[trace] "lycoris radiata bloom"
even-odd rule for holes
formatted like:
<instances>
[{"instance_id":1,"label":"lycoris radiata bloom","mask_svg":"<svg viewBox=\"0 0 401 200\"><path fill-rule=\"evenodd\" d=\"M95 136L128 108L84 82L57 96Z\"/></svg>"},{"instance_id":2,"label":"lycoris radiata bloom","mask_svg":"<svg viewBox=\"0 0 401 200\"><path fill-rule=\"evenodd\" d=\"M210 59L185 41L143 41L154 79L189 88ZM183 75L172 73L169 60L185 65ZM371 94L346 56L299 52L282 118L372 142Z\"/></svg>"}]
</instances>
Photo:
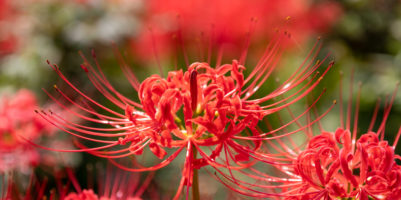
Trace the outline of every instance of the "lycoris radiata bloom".
<instances>
[{"instance_id":1,"label":"lycoris radiata bloom","mask_svg":"<svg viewBox=\"0 0 401 200\"><path fill-rule=\"evenodd\" d=\"M193 193L197 193L197 170L206 166L212 167L216 172L214 177L228 187L242 194L257 197L277 195L264 189L272 186L266 180L261 183L239 179L233 175L238 174L258 181L261 172L253 166L260 162L269 164L290 165L292 160L266 153L263 140L272 140L286 136L265 133L256 128L258 122L266 116L277 112L300 100L312 91L332 66L332 62L321 73L317 72L329 56L320 61L315 61L321 45L317 42L304 61L288 79L271 92L260 97L255 95L276 69L282 53L280 46L284 33L272 41L259 61L246 78L243 73L246 69L243 59L227 64L212 66L205 62L194 62L182 70L170 71L165 78L163 75L152 75L140 83L122 59L121 68L134 89L138 94L139 102L130 99L118 92L105 77L93 53L96 65L92 66L84 57L85 62L81 66L94 86L112 103L120 109L114 110L90 97L68 80L56 65L49 63L62 80L84 99L79 101L72 95L68 95L56 86L56 91L68 102L82 111L77 112L68 108L63 102L48 92L47 93L55 102L78 117L89 122L99 124L99 126L89 126L68 121L56 113L42 111L38 113L54 125L76 137L94 143L95 147L76 141L81 150L97 156L107 158L118 167L133 172L153 171L165 167L177 158L180 153L185 153L185 159L182 170L182 177L175 198L179 197L183 188L187 186L187 196L192 185ZM153 166L145 166L137 162L141 159L133 159L130 166L120 165L119 158L142 155L147 148L161 161ZM221 54L216 59L221 62ZM276 101L284 95L288 96Z\"/></svg>"},{"instance_id":2,"label":"lycoris radiata bloom","mask_svg":"<svg viewBox=\"0 0 401 200\"><path fill-rule=\"evenodd\" d=\"M354 119L351 119L352 111L352 97L350 94L347 110L347 116L344 120L343 113L343 109L342 94L340 97L340 119L341 125L333 132L325 131L321 126L319 134L310 137L306 147L303 151L299 152L297 156L293 156L294 162L294 168L287 170L287 174L291 174L293 179L300 178L299 184L294 187L288 194L288 199L323 199L327 200L332 199L359 199L363 200L374 199L379 199L392 200L401 198L401 166L395 161L400 160L400 156L394 152L401 134L401 127L398 132L395 141L391 144L384 139L385 127L395 96L395 91L392 97L386 100L382 121L378 124L378 129L374 131L375 122L378 114L379 100L376 106L371 122L367 131L358 136L358 113L359 107L360 89L359 89L355 110Z\"/></svg>"},{"instance_id":3,"label":"lycoris radiata bloom","mask_svg":"<svg viewBox=\"0 0 401 200\"><path fill-rule=\"evenodd\" d=\"M161 194L153 187L149 187L154 176L154 171L141 178L142 174L136 173L132 173L117 169L110 164L108 164L106 169L97 164L95 168L93 165L88 164L86 174L87 183L86 188L78 181L77 176L70 167L63 169L54 171L50 177L43 177L34 173L30 174L30 179L24 187L15 174L9 174L6 182L2 181L3 187L0 191L0 197L5 200L18 199L38 199L61 200L131 200L154 199L162 199ZM92 178L97 177L97 179Z\"/></svg>"}]
</instances>

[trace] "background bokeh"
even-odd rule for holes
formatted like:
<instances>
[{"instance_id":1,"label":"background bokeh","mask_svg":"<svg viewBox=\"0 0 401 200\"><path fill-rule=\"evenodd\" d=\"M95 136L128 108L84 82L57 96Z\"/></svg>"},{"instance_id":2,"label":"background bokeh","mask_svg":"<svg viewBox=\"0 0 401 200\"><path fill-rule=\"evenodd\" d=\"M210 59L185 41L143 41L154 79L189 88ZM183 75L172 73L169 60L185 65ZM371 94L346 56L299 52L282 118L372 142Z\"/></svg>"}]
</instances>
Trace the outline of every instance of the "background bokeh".
<instances>
[{"instance_id":1,"label":"background bokeh","mask_svg":"<svg viewBox=\"0 0 401 200\"><path fill-rule=\"evenodd\" d=\"M327 91L319 102L317 110L321 114L331 105L332 101L339 98L339 83L342 76L344 100L350 95L357 95L359 81L362 86L361 92L358 130L362 133L366 131L378 98L382 99L378 117L379 122L385 106L384 100L393 93L401 79L401 2L396 0L353 0L331 1L295 0L283 1L232 1L219 0L214 2L202 1L189 1L185 3L178 0L163 1L159 0L71 0L67 1L49 0L0 0L0 96L11 98L22 89L31 90L38 102L29 112L33 113L34 109L51 107L52 102L42 88L54 93L53 84L63 87L62 81L46 62L48 60L58 65L71 82L75 83L87 93L108 104L96 91L79 65L83 62L80 51L93 63L91 54L92 48L104 72L116 88L128 97L137 98L135 92L126 80L119 67L118 55L122 55L141 81L153 73L159 73L159 65L164 72L185 66L184 51L188 56L191 63L198 59L206 60L207 52L198 51L210 45L212 50L211 62L214 63L220 47L225 47L223 62L229 62L235 58L239 58L249 38L250 45L246 63L251 70L269 41L274 38L276 32L286 32L289 36L283 46L285 52L280 63L280 69L275 72L277 78L287 78L300 64L320 36L323 45L319 55L320 60L329 53L329 60L335 60L335 65L314 93L318 95L324 87ZM40 179L46 176L53 177L55 169L66 165L74 169L80 183L85 188L89 178L95 182L103 179L90 178L85 177L88 171L98 165L105 166L106 160L93 157L84 153L49 153L43 150L38 150L44 155L46 162L42 161L32 167ZM161 194L174 194L179 177L175 176L180 171L180 163L175 163L157 172L151 186ZM44 146L65 149L73 149L72 138L67 134L56 130L51 134L45 134L34 141ZM401 95L397 95L386 126L386 139L393 141L401 123ZM209 198L219 198L227 195L224 188L206 174L202 175L200 184L204 195ZM321 121L329 131L333 131L339 124L339 109L335 108ZM27 187L26 183L32 171L25 168L5 171L0 176L9 177L11 171L17 174L21 188ZM303 109L305 102L293 106L294 112ZM49 189L54 183L54 179L50 178ZM354 81L350 84L352 70ZM262 90L269 91L268 84Z\"/></svg>"}]
</instances>

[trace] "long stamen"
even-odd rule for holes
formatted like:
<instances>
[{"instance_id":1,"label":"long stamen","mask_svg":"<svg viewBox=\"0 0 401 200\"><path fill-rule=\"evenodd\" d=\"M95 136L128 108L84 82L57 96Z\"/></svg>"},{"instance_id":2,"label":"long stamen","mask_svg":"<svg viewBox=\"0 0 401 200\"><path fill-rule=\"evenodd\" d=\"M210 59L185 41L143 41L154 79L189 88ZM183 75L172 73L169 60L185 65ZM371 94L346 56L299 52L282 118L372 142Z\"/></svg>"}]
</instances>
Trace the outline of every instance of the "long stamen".
<instances>
[{"instance_id":1,"label":"long stamen","mask_svg":"<svg viewBox=\"0 0 401 200\"><path fill-rule=\"evenodd\" d=\"M395 148L396 147L400 137L401 133L401 127L400 127L398 132L396 136L396 138L392 146L394 150Z\"/></svg>"},{"instance_id":2,"label":"long stamen","mask_svg":"<svg viewBox=\"0 0 401 200\"><path fill-rule=\"evenodd\" d=\"M376 121L377 116L380 105L381 99L379 98L376 103L376 104L373 114L368 130L368 132L372 131L374 125Z\"/></svg>"},{"instance_id":3,"label":"long stamen","mask_svg":"<svg viewBox=\"0 0 401 200\"><path fill-rule=\"evenodd\" d=\"M257 18L252 17L250 20L251 21L249 31L247 33L245 45L243 50L242 51L239 61L240 64L244 64L248 53L249 45L250 47L251 35L253 34L255 27L255 26L257 22Z\"/></svg>"},{"instance_id":4,"label":"long stamen","mask_svg":"<svg viewBox=\"0 0 401 200\"><path fill-rule=\"evenodd\" d=\"M353 69L351 73L350 84L350 88L348 102L347 112L346 129L349 130L350 130L351 122L351 115L352 115L351 111L352 107L353 91L353 81L354 71Z\"/></svg>"},{"instance_id":5,"label":"long stamen","mask_svg":"<svg viewBox=\"0 0 401 200\"><path fill-rule=\"evenodd\" d=\"M358 125L359 109L360 101L361 85L363 84L359 83L356 103L355 109L355 113L353 125L352 138L352 149L354 150L357 134Z\"/></svg>"},{"instance_id":6,"label":"long stamen","mask_svg":"<svg viewBox=\"0 0 401 200\"><path fill-rule=\"evenodd\" d=\"M339 101L340 117L340 127L343 128L344 128L344 121L343 100L343 88L342 90L343 84L343 72L340 72L339 89Z\"/></svg>"}]
</instances>

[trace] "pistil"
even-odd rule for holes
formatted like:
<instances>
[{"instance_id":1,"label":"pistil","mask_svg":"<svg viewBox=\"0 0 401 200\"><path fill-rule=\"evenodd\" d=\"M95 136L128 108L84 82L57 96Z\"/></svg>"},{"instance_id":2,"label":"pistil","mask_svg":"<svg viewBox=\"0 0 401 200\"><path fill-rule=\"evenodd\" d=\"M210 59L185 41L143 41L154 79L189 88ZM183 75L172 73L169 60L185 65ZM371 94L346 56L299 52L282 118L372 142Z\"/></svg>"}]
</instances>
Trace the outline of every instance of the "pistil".
<instances>
[{"instance_id":1,"label":"pistil","mask_svg":"<svg viewBox=\"0 0 401 200\"><path fill-rule=\"evenodd\" d=\"M197 71L195 70L191 72L190 77L190 85L191 103L191 107L193 112L196 112L198 95L198 91L197 76Z\"/></svg>"}]
</instances>

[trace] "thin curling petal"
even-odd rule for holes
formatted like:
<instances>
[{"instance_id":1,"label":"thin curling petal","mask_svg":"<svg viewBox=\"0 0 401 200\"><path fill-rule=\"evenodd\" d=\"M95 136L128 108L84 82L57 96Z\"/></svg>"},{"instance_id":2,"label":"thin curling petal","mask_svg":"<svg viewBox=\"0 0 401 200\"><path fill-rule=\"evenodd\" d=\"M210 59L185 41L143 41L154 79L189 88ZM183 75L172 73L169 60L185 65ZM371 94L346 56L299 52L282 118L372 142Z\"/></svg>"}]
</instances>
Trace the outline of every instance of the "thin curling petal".
<instances>
[{"instance_id":1,"label":"thin curling petal","mask_svg":"<svg viewBox=\"0 0 401 200\"><path fill-rule=\"evenodd\" d=\"M149 146L150 149L158 158L163 159L166 154L167 154L166 151L157 144L155 143L150 143Z\"/></svg>"}]
</instances>

